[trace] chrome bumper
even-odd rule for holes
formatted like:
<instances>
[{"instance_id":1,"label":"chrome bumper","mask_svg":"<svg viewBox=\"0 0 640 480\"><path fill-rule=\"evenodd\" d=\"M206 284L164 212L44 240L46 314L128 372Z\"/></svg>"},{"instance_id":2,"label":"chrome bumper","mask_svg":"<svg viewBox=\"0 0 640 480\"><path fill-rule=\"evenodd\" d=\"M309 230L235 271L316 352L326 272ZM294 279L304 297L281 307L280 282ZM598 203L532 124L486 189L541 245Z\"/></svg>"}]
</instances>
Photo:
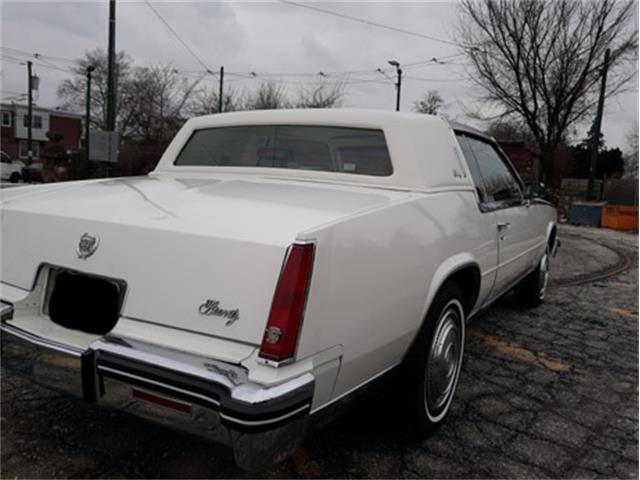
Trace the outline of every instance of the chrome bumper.
<instances>
[{"instance_id":1,"label":"chrome bumper","mask_svg":"<svg viewBox=\"0 0 640 480\"><path fill-rule=\"evenodd\" d=\"M204 436L231 446L238 465L248 470L257 470L285 458L297 448L305 433L316 379L312 374L306 373L287 382L271 387L263 387L248 380L247 371L243 367L131 340L106 336L94 342L84 351L42 338L4 322L0 324L3 366L45 387L79 396L86 401L125 411L175 428ZM168 408L144 399L149 395L185 409Z\"/></svg>"}]
</instances>

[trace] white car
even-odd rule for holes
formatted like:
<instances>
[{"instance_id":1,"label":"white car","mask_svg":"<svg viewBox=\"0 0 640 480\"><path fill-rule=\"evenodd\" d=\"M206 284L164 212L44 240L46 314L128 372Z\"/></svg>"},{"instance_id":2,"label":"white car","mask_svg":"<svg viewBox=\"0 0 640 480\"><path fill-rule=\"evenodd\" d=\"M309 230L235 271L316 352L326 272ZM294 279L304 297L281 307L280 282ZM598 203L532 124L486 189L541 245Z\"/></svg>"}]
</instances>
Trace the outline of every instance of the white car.
<instances>
[{"instance_id":1,"label":"white car","mask_svg":"<svg viewBox=\"0 0 640 480\"><path fill-rule=\"evenodd\" d=\"M22 180L22 170L25 165L21 161L13 160L4 152L0 152L0 180L7 180L13 183L16 183Z\"/></svg>"},{"instance_id":2,"label":"white car","mask_svg":"<svg viewBox=\"0 0 640 480\"><path fill-rule=\"evenodd\" d=\"M385 374L400 374L398 397L405 401L410 424L419 435L428 435L445 419L456 390L463 353L466 320L514 288L522 303L533 307L543 301L549 274L549 260L556 244L555 209L548 203L527 193L523 183L495 142L477 131L434 116L373 111L336 109L270 111L221 114L190 119L175 137L152 173L144 177L93 180L26 187L2 191L2 260L1 275L3 366L28 374L40 384L226 442L241 467L254 470L286 457L298 446L309 423Z\"/></svg>"}]
</instances>

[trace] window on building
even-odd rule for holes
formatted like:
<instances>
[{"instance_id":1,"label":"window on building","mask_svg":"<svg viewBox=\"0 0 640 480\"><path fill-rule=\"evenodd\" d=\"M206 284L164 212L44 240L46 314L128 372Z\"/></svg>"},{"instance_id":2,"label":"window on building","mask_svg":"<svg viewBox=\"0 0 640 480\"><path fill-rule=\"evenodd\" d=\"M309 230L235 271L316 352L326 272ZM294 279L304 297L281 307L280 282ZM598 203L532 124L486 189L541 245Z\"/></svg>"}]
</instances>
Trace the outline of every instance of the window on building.
<instances>
[{"instance_id":1,"label":"window on building","mask_svg":"<svg viewBox=\"0 0 640 480\"><path fill-rule=\"evenodd\" d=\"M34 115L33 118L32 128L38 129L42 128L42 117L38 115ZM29 125L28 122L28 115L24 115L23 120L23 126L27 129Z\"/></svg>"},{"instance_id":2,"label":"window on building","mask_svg":"<svg viewBox=\"0 0 640 480\"><path fill-rule=\"evenodd\" d=\"M5 127L11 127L12 125L12 116L10 111L2 111L1 114L1 125Z\"/></svg>"},{"instance_id":3,"label":"window on building","mask_svg":"<svg viewBox=\"0 0 640 480\"><path fill-rule=\"evenodd\" d=\"M28 159L28 141L22 139L19 144L19 157L22 159ZM32 159L39 159L39 142L35 141L32 141Z\"/></svg>"}]
</instances>

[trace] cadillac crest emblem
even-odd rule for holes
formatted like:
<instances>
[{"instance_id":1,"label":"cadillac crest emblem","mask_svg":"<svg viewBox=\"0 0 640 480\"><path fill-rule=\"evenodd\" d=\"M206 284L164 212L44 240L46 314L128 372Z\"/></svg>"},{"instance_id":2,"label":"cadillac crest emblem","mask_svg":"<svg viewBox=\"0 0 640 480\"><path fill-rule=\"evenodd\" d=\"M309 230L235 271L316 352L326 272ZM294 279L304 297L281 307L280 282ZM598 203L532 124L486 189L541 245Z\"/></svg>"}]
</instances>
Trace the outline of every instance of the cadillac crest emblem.
<instances>
[{"instance_id":1,"label":"cadillac crest emblem","mask_svg":"<svg viewBox=\"0 0 640 480\"><path fill-rule=\"evenodd\" d=\"M85 259L92 255L97 249L99 244L99 238L96 234L84 233L80 238L77 249L77 254L80 259Z\"/></svg>"}]
</instances>

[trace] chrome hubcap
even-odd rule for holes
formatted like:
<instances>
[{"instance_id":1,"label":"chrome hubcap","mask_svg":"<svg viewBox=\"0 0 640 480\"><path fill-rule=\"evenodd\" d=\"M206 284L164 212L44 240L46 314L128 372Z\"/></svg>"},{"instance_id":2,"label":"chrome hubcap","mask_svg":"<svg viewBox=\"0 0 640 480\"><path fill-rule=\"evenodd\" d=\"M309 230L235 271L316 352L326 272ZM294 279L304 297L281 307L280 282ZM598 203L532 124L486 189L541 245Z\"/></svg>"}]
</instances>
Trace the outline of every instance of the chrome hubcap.
<instances>
[{"instance_id":1,"label":"chrome hubcap","mask_svg":"<svg viewBox=\"0 0 640 480\"><path fill-rule=\"evenodd\" d=\"M425 382L425 394L428 411L435 416L445 407L454 389L459 367L462 344L462 337L461 318L459 312L453 307L449 307L442 315L434 333L431 347L428 358Z\"/></svg>"},{"instance_id":2,"label":"chrome hubcap","mask_svg":"<svg viewBox=\"0 0 640 480\"><path fill-rule=\"evenodd\" d=\"M545 294L549 278L549 260L548 253L547 251L541 260L539 270L539 284L540 288L539 293L539 297L541 300L544 299Z\"/></svg>"}]
</instances>

